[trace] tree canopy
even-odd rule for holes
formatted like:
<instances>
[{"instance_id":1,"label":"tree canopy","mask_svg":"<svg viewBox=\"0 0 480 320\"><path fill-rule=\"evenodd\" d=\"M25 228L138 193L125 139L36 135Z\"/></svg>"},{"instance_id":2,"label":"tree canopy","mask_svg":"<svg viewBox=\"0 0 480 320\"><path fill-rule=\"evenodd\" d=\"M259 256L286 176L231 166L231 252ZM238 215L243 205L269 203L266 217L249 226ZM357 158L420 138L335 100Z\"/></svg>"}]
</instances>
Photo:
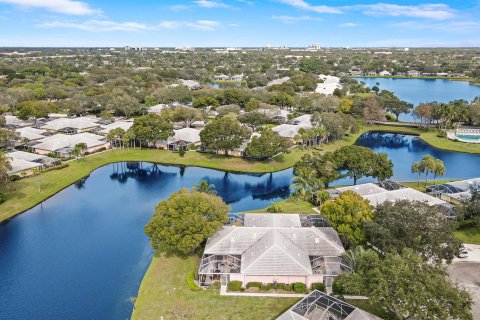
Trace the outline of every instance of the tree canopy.
<instances>
[{"instance_id":1,"label":"tree canopy","mask_svg":"<svg viewBox=\"0 0 480 320\"><path fill-rule=\"evenodd\" d=\"M149 236L151 245L155 249L162 249L172 251L179 251L185 253L189 253L197 248L209 237L222 227L227 220L227 214L230 208L223 202L221 198L209 193L183 189L178 192L173 194L167 199L159 203L155 209L154 215L145 228L145 233Z\"/></svg>"},{"instance_id":2,"label":"tree canopy","mask_svg":"<svg viewBox=\"0 0 480 320\"><path fill-rule=\"evenodd\" d=\"M374 216L373 210L368 200L364 199L360 196L352 191L348 191L343 193L340 197L334 200L328 200L320 207L320 211L336 230L347 248L351 245L357 245L365 241L365 235L363 229L365 223L372 220Z\"/></svg>"},{"instance_id":3,"label":"tree canopy","mask_svg":"<svg viewBox=\"0 0 480 320\"><path fill-rule=\"evenodd\" d=\"M202 147L208 150L217 151L223 151L227 156L229 151L232 151L241 146L249 136L249 131L245 128L233 117L226 116L224 117L218 118L208 123L200 133Z\"/></svg>"},{"instance_id":4,"label":"tree canopy","mask_svg":"<svg viewBox=\"0 0 480 320\"><path fill-rule=\"evenodd\" d=\"M341 274L335 281L335 287L344 294L367 295L371 302L380 304L384 309L394 314L398 320L407 319L427 320L436 319L467 320L472 319L471 307L472 299L467 291L452 283L448 278L444 267L426 262L411 249L405 249L399 253L388 253L383 260L374 250L367 251L359 257L358 266L356 272L349 272Z\"/></svg>"},{"instance_id":5,"label":"tree canopy","mask_svg":"<svg viewBox=\"0 0 480 320\"><path fill-rule=\"evenodd\" d=\"M462 242L455 235L456 223L450 220L440 211L436 207L432 207L422 202L412 202L408 200L403 200L392 203L388 201L375 207L375 216L373 220L366 223L364 229L368 241L383 252L388 252L392 251L401 252L403 248L410 248L426 259L441 263L443 259L450 263L454 257L458 255Z\"/></svg>"},{"instance_id":6,"label":"tree canopy","mask_svg":"<svg viewBox=\"0 0 480 320\"><path fill-rule=\"evenodd\" d=\"M274 156L280 153L288 151L288 139L281 137L278 133L271 130L263 130L260 137L254 136L251 141L247 146L245 150L246 156L249 158L259 160L271 159Z\"/></svg>"}]
</instances>

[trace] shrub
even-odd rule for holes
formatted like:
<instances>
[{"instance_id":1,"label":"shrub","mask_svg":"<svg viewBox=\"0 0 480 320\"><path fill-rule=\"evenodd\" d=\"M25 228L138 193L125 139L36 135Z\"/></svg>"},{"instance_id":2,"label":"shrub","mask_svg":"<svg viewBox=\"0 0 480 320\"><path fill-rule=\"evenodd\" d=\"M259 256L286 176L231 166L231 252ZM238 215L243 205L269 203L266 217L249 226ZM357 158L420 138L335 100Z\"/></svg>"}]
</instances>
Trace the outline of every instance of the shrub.
<instances>
[{"instance_id":1,"label":"shrub","mask_svg":"<svg viewBox=\"0 0 480 320\"><path fill-rule=\"evenodd\" d=\"M277 203L274 203L270 205L266 210L267 212L272 213L279 213L283 211L282 207Z\"/></svg>"},{"instance_id":2,"label":"shrub","mask_svg":"<svg viewBox=\"0 0 480 320\"><path fill-rule=\"evenodd\" d=\"M286 285L285 283L277 283L277 289L282 290L284 290Z\"/></svg>"},{"instance_id":3,"label":"shrub","mask_svg":"<svg viewBox=\"0 0 480 320\"><path fill-rule=\"evenodd\" d=\"M306 288L305 289L305 284L300 282L297 282L293 284L293 289L295 293L304 293Z\"/></svg>"},{"instance_id":4,"label":"shrub","mask_svg":"<svg viewBox=\"0 0 480 320\"><path fill-rule=\"evenodd\" d=\"M343 289L342 287L338 282L334 281L333 281L332 286L332 293L338 295L345 293L343 291Z\"/></svg>"},{"instance_id":5,"label":"shrub","mask_svg":"<svg viewBox=\"0 0 480 320\"><path fill-rule=\"evenodd\" d=\"M18 175L11 175L10 177L10 181L17 181L21 179L22 178Z\"/></svg>"},{"instance_id":6,"label":"shrub","mask_svg":"<svg viewBox=\"0 0 480 320\"><path fill-rule=\"evenodd\" d=\"M201 289L194 281L194 272L192 271L187 274L187 278L186 281L189 288L193 291L200 291Z\"/></svg>"},{"instance_id":7,"label":"shrub","mask_svg":"<svg viewBox=\"0 0 480 320\"><path fill-rule=\"evenodd\" d=\"M437 137L443 138L447 138L447 132L443 130L438 130L437 133Z\"/></svg>"},{"instance_id":8,"label":"shrub","mask_svg":"<svg viewBox=\"0 0 480 320\"><path fill-rule=\"evenodd\" d=\"M272 289L273 289L274 286L273 283L270 283L266 284L262 284L260 288L260 290L264 291L268 291Z\"/></svg>"},{"instance_id":9,"label":"shrub","mask_svg":"<svg viewBox=\"0 0 480 320\"><path fill-rule=\"evenodd\" d=\"M242 281L230 281L227 285L228 292L229 291L242 291L242 287L243 283Z\"/></svg>"},{"instance_id":10,"label":"shrub","mask_svg":"<svg viewBox=\"0 0 480 320\"><path fill-rule=\"evenodd\" d=\"M325 284L323 283L312 283L311 288L313 290L318 290L320 291L325 292Z\"/></svg>"},{"instance_id":11,"label":"shrub","mask_svg":"<svg viewBox=\"0 0 480 320\"><path fill-rule=\"evenodd\" d=\"M180 156L180 157L184 157L185 155L185 148L184 146L180 146L178 151Z\"/></svg>"},{"instance_id":12,"label":"shrub","mask_svg":"<svg viewBox=\"0 0 480 320\"><path fill-rule=\"evenodd\" d=\"M62 164L52 167L48 168L43 170L42 172L47 172L55 170L59 170L65 168L66 168L70 165L67 163L62 163Z\"/></svg>"},{"instance_id":13,"label":"shrub","mask_svg":"<svg viewBox=\"0 0 480 320\"><path fill-rule=\"evenodd\" d=\"M6 196L2 193L0 193L0 204L4 203L6 200Z\"/></svg>"},{"instance_id":14,"label":"shrub","mask_svg":"<svg viewBox=\"0 0 480 320\"><path fill-rule=\"evenodd\" d=\"M292 284L285 284L284 289L284 291L288 291L286 292L292 291L293 287Z\"/></svg>"},{"instance_id":15,"label":"shrub","mask_svg":"<svg viewBox=\"0 0 480 320\"><path fill-rule=\"evenodd\" d=\"M253 287L257 288L261 288L262 284L261 282L248 282L246 285L247 288L251 288Z\"/></svg>"},{"instance_id":16,"label":"shrub","mask_svg":"<svg viewBox=\"0 0 480 320\"><path fill-rule=\"evenodd\" d=\"M219 281L214 282L211 286L211 287L215 289L220 289L221 285L221 282Z\"/></svg>"}]
</instances>

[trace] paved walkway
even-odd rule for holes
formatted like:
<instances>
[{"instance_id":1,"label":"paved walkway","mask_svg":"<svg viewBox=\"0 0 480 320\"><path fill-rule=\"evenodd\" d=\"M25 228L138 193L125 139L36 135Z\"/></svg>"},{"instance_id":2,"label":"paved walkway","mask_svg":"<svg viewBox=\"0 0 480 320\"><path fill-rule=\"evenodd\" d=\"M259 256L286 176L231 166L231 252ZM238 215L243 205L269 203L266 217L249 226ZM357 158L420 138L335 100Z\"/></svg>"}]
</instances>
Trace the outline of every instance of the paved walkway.
<instances>
[{"instance_id":1,"label":"paved walkway","mask_svg":"<svg viewBox=\"0 0 480 320\"><path fill-rule=\"evenodd\" d=\"M289 294L265 293L256 293L234 292L227 292L227 287L223 284L220 289L220 295L225 296L233 296L254 297L268 297L289 298L302 298L308 296L305 294L293 294L295 293Z\"/></svg>"}]
</instances>

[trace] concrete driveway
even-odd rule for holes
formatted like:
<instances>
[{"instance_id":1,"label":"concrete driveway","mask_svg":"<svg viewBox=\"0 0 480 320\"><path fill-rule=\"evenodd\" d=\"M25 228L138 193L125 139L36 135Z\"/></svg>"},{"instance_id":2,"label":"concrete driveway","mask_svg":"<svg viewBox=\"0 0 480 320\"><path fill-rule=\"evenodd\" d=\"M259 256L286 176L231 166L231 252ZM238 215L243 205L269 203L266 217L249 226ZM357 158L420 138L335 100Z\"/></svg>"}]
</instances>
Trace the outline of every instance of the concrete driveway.
<instances>
[{"instance_id":1,"label":"concrete driveway","mask_svg":"<svg viewBox=\"0 0 480 320\"><path fill-rule=\"evenodd\" d=\"M448 270L451 280L464 287L471 293L474 303L472 309L474 320L480 320L480 245L464 244L469 254L469 258L457 258L448 266Z\"/></svg>"}]
</instances>

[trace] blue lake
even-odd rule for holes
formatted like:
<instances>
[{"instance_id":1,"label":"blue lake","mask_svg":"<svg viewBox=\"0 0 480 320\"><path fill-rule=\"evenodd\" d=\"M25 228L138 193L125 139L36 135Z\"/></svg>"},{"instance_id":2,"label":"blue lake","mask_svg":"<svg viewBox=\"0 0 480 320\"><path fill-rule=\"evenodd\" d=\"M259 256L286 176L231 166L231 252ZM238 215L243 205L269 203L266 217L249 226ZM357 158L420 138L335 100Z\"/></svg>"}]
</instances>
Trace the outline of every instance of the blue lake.
<instances>
[{"instance_id":1,"label":"blue lake","mask_svg":"<svg viewBox=\"0 0 480 320\"><path fill-rule=\"evenodd\" d=\"M464 81L456 81L444 79L420 79L374 78L365 78L359 77L355 80L364 81L368 87L374 87L378 81L380 90L386 90L394 92L399 98L416 106L420 103L436 101L439 102L447 102L455 100L462 99L469 101L480 95L480 86L473 85ZM415 119L410 115L401 114L399 119L402 121L414 121Z\"/></svg>"},{"instance_id":2,"label":"blue lake","mask_svg":"<svg viewBox=\"0 0 480 320\"><path fill-rule=\"evenodd\" d=\"M38 206L0 226L0 319L103 319L129 319L132 309L131 296L136 296L140 283L152 257L152 250L143 229L150 218L157 203L182 187L190 188L204 178L215 185L219 195L229 204L234 212L263 208L274 202L288 197L292 174L291 170L261 175L234 174L194 167L182 168L171 166L155 166L149 163L133 164L122 163L108 165L96 170L85 180L67 188Z\"/></svg>"},{"instance_id":3,"label":"blue lake","mask_svg":"<svg viewBox=\"0 0 480 320\"><path fill-rule=\"evenodd\" d=\"M270 174L255 175L226 173L221 171L192 167L184 168L143 163L121 163L107 165L92 172L88 178L78 182L37 206L0 226L0 319L116 319L128 319L132 311L131 296L136 296L141 281L153 254L143 229L150 218L157 203L182 187L190 188L201 180L206 179L215 185L219 195L237 212L262 208L272 203L288 197L292 176L292 169ZM379 133L367 133L358 139L357 144L369 147L378 152L387 152L394 163L395 180L416 180L418 176L410 174L410 165L426 154L430 154L443 160L447 168L447 178L467 178L480 176L480 156L442 151L431 147L417 137ZM342 179L337 184L352 184L350 179ZM360 182L372 181L363 178Z\"/></svg>"}]
</instances>

